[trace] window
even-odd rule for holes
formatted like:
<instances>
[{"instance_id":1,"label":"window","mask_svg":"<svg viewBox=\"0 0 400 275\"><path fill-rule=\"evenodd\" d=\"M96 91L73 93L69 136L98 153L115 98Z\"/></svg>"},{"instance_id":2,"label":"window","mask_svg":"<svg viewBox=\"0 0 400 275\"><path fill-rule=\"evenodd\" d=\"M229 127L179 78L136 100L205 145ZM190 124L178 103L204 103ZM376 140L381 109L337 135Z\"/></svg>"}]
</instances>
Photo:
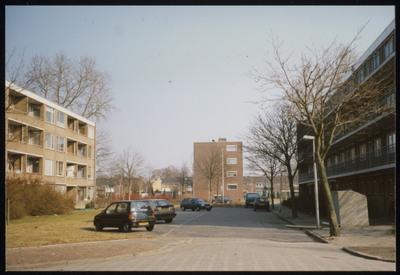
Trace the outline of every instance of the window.
<instances>
[{"instance_id":1,"label":"window","mask_svg":"<svg viewBox=\"0 0 400 275\"><path fill-rule=\"evenodd\" d=\"M331 165L331 158L329 158L331 157L327 158L327 163L326 161L328 167L329 166Z\"/></svg>"},{"instance_id":2,"label":"window","mask_svg":"<svg viewBox=\"0 0 400 275\"><path fill-rule=\"evenodd\" d=\"M57 150L61 152L64 152L65 150L65 141L64 137L57 136Z\"/></svg>"},{"instance_id":3,"label":"window","mask_svg":"<svg viewBox=\"0 0 400 275\"><path fill-rule=\"evenodd\" d=\"M111 204L106 210L106 213L115 213L116 208L117 204L118 203L113 203L115 204Z\"/></svg>"},{"instance_id":4,"label":"window","mask_svg":"<svg viewBox=\"0 0 400 275\"><path fill-rule=\"evenodd\" d=\"M53 160L47 159L45 161L45 175L49 175L52 176L54 175L53 172L54 171L53 166Z\"/></svg>"},{"instance_id":5,"label":"window","mask_svg":"<svg viewBox=\"0 0 400 275\"><path fill-rule=\"evenodd\" d=\"M88 176L88 179L93 179L94 173L94 169L93 168L95 167L88 166L87 172Z\"/></svg>"},{"instance_id":6,"label":"window","mask_svg":"<svg viewBox=\"0 0 400 275\"><path fill-rule=\"evenodd\" d=\"M40 163L39 159L34 159L28 158L27 163L27 171L31 173L40 173Z\"/></svg>"},{"instance_id":7,"label":"window","mask_svg":"<svg viewBox=\"0 0 400 275\"><path fill-rule=\"evenodd\" d=\"M46 121L53 124L55 123L54 112L54 108L53 108L46 106Z\"/></svg>"},{"instance_id":8,"label":"window","mask_svg":"<svg viewBox=\"0 0 400 275\"><path fill-rule=\"evenodd\" d=\"M381 156L382 153L380 149L381 149L381 140L380 138L376 138L374 141L374 147L375 157L377 157Z\"/></svg>"},{"instance_id":9,"label":"window","mask_svg":"<svg viewBox=\"0 0 400 275\"><path fill-rule=\"evenodd\" d=\"M383 48L384 58L382 59L386 59L393 51L393 37L391 37L388 42L387 42Z\"/></svg>"},{"instance_id":10,"label":"window","mask_svg":"<svg viewBox=\"0 0 400 275\"><path fill-rule=\"evenodd\" d=\"M88 134L89 138L95 139L94 138L94 127L90 125L89 125L88 129L89 128L88 132L89 130Z\"/></svg>"},{"instance_id":11,"label":"window","mask_svg":"<svg viewBox=\"0 0 400 275\"><path fill-rule=\"evenodd\" d=\"M386 105L389 106L394 106L395 102L395 93L391 93L387 95L385 99L386 101Z\"/></svg>"},{"instance_id":12,"label":"window","mask_svg":"<svg viewBox=\"0 0 400 275\"><path fill-rule=\"evenodd\" d=\"M237 177L237 171L227 171L227 177Z\"/></svg>"},{"instance_id":13,"label":"window","mask_svg":"<svg viewBox=\"0 0 400 275\"><path fill-rule=\"evenodd\" d=\"M388 153L394 153L395 151L395 147L396 139L395 134L396 136L395 132L393 132L389 134L388 133L387 137Z\"/></svg>"},{"instance_id":14,"label":"window","mask_svg":"<svg viewBox=\"0 0 400 275\"><path fill-rule=\"evenodd\" d=\"M227 151L237 151L237 145L227 145L226 150Z\"/></svg>"},{"instance_id":15,"label":"window","mask_svg":"<svg viewBox=\"0 0 400 275\"><path fill-rule=\"evenodd\" d=\"M68 165L67 163L67 177L73 177L71 178L75 177L75 165L72 164Z\"/></svg>"},{"instance_id":16,"label":"window","mask_svg":"<svg viewBox=\"0 0 400 275\"><path fill-rule=\"evenodd\" d=\"M376 52L372 58L371 63L371 71L376 70L374 69L378 68L379 64L379 52L377 52L377 54Z\"/></svg>"},{"instance_id":17,"label":"window","mask_svg":"<svg viewBox=\"0 0 400 275\"><path fill-rule=\"evenodd\" d=\"M341 163L345 161L344 160L345 155L343 151L339 153L341 154L339 155L340 157L340 161Z\"/></svg>"},{"instance_id":18,"label":"window","mask_svg":"<svg viewBox=\"0 0 400 275\"><path fill-rule=\"evenodd\" d=\"M79 128L78 126L79 130L78 128L78 133L84 135L86 134L85 129L85 127L86 129L85 124L79 124Z\"/></svg>"},{"instance_id":19,"label":"window","mask_svg":"<svg viewBox=\"0 0 400 275\"><path fill-rule=\"evenodd\" d=\"M29 131L29 142L31 145L35 145L40 146L40 131L35 131L36 130L32 131Z\"/></svg>"},{"instance_id":20,"label":"window","mask_svg":"<svg viewBox=\"0 0 400 275\"><path fill-rule=\"evenodd\" d=\"M94 147L93 146L89 146L88 151L88 157L92 159L94 158Z\"/></svg>"},{"instance_id":21,"label":"window","mask_svg":"<svg viewBox=\"0 0 400 275\"><path fill-rule=\"evenodd\" d=\"M83 166L78 166L78 178L85 178L85 167Z\"/></svg>"},{"instance_id":22,"label":"window","mask_svg":"<svg viewBox=\"0 0 400 275\"><path fill-rule=\"evenodd\" d=\"M34 117L39 118L41 118L41 105L39 104L30 104L29 107L29 114Z\"/></svg>"},{"instance_id":23,"label":"window","mask_svg":"<svg viewBox=\"0 0 400 275\"><path fill-rule=\"evenodd\" d=\"M80 144L78 144L78 154L79 156L83 156L84 158L85 154L85 151L86 145Z\"/></svg>"},{"instance_id":24,"label":"window","mask_svg":"<svg viewBox=\"0 0 400 275\"><path fill-rule=\"evenodd\" d=\"M227 184L227 190L237 190L237 184Z\"/></svg>"},{"instance_id":25,"label":"window","mask_svg":"<svg viewBox=\"0 0 400 275\"><path fill-rule=\"evenodd\" d=\"M227 158L227 164L237 164L237 158Z\"/></svg>"},{"instance_id":26,"label":"window","mask_svg":"<svg viewBox=\"0 0 400 275\"><path fill-rule=\"evenodd\" d=\"M125 203L118 203L118 207L116 211L118 213L127 213L128 209L128 203L124 202Z\"/></svg>"},{"instance_id":27,"label":"window","mask_svg":"<svg viewBox=\"0 0 400 275\"><path fill-rule=\"evenodd\" d=\"M54 135L50 133L46 133L45 140L45 145L47 149L54 149Z\"/></svg>"},{"instance_id":28,"label":"window","mask_svg":"<svg viewBox=\"0 0 400 275\"><path fill-rule=\"evenodd\" d=\"M366 144L364 143L360 145L360 158L361 160L365 160L366 158Z\"/></svg>"},{"instance_id":29,"label":"window","mask_svg":"<svg viewBox=\"0 0 400 275\"><path fill-rule=\"evenodd\" d=\"M58 126L65 128L65 114L62 112L58 111L57 122Z\"/></svg>"},{"instance_id":30,"label":"window","mask_svg":"<svg viewBox=\"0 0 400 275\"><path fill-rule=\"evenodd\" d=\"M62 161L58 161L56 162L57 170L57 176L64 176L64 163Z\"/></svg>"}]
</instances>

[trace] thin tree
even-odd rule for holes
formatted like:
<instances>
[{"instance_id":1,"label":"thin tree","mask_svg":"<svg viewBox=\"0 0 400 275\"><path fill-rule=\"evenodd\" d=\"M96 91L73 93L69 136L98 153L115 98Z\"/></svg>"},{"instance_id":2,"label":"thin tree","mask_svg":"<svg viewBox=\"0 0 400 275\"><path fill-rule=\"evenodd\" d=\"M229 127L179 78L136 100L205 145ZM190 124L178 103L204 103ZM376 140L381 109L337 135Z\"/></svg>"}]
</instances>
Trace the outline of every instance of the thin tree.
<instances>
[{"instance_id":1,"label":"thin tree","mask_svg":"<svg viewBox=\"0 0 400 275\"><path fill-rule=\"evenodd\" d=\"M274 209L274 179L281 170L280 164L277 158L276 158L264 153L258 146L258 148L253 146L243 146L247 154L245 158L247 161L247 167L252 170L262 172L270 182L271 198L271 208Z\"/></svg>"},{"instance_id":2,"label":"thin tree","mask_svg":"<svg viewBox=\"0 0 400 275\"><path fill-rule=\"evenodd\" d=\"M294 179L298 169L296 158L297 152L297 134L296 130L297 122L293 117L287 115L288 106L284 104L277 104L265 111L264 114L254 118L247 131L244 136L248 144L246 148L254 158L258 156L262 160L270 160L265 163L272 165L273 161L269 158L275 159L286 171L288 178L291 197L292 211L292 218L297 218L297 208L294 191Z\"/></svg>"},{"instance_id":3,"label":"thin tree","mask_svg":"<svg viewBox=\"0 0 400 275\"><path fill-rule=\"evenodd\" d=\"M126 179L128 186L128 199L130 198L131 190L131 186L133 181L142 171L144 167L145 159L141 152L138 150L134 150L130 147L122 151L115 161L117 166L121 172L123 179Z\"/></svg>"},{"instance_id":4,"label":"thin tree","mask_svg":"<svg viewBox=\"0 0 400 275\"><path fill-rule=\"evenodd\" d=\"M114 158L114 153L112 145L112 140L110 134L110 132L103 128L97 128L96 149L96 177L106 177L110 175L110 169L112 165L112 162Z\"/></svg>"},{"instance_id":5,"label":"thin tree","mask_svg":"<svg viewBox=\"0 0 400 275\"><path fill-rule=\"evenodd\" d=\"M183 195L184 186L185 182L187 184L188 177L190 177L190 170L188 166L187 167L187 162L183 161L182 166L179 170L179 174L178 174L177 178L181 186L181 195Z\"/></svg>"},{"instance_id":6,"label":"thin tree","mask_svg":"<svg viewBox=\"0 0 400 275\"><path fill-rule=\"evenodd\" d=\"M251 74L255 81L260 83L260 91L281 91L276 100L289 102L290 106L286 111L287 116L295 118L298 124L306 128L307 134L315 137L315 157L321 185L323 200L326 206L330 227L330 236L340 236L340 232L328 182L324 162L333 140L343 132L356 127L381 114L394 111L394 106L388 106L384 104L380 104L379 99L394 83L387 80L392 76L383 71L376 77L365 80L355 75L353 70L357 64L357 57L355 49L355 42L359 37L363 28L360 28L353 40L346 44L337 44L335 39L327 48L309 48L310 55L302 54L300 65L290 65L290 56L284 59L280 51L281 43L277 37L270 36L277 66L276 68L270 61L266 61L268 68L264 71L255 70Z\"/></svg>"},{"instance_id":7,"label":"thin tree","mask_svg":"<svg viewBox=\"0 0 400 275\"><path fill-rule=\"evenodd\" d=\"M200 153L194 154L194 180L207 180L209 189L209 200L211 203L212 190L213 182L221 176L222 172L222 152L220 148L217 144L210 144L207 148Z\"/></svg>"},{"instance_id":8,"label":"thin tree","mask_svg":"<svg viewBox=\"0 0 400 275\"><path fill-rule=\"evenodd\" d=\"M95 57L86 56L82 57L78 60L69 58L66 53L61 51L52 57L48 57L41 55L35 55L25 67L23 79L19 85L45 98L86 118L99 120L106 120L111 112L117 109L113 104L114 96L112 90L110 89L111 77L108 73L99 69Z\"/></svg>"}]
</instances>

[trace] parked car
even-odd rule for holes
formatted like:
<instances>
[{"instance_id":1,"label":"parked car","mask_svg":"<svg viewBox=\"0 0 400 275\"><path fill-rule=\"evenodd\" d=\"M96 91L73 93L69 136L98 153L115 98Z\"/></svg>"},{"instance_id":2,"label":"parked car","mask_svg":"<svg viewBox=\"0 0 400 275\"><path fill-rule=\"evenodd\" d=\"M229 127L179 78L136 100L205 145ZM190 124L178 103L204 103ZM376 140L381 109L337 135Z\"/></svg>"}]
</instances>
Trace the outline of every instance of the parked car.
<instances>
[{"instance_id":1,"label":"parked car","mask_svg":"<svg viewBox=\"0 0 400 275\"><path fill-rule=\"evenodd\" d=\"M256 197L260 197L260 194L256 192L248 192L245 197L245 205L246 209L249 205L253 205L254 203L254 201Z\"/></svg>"},{"instance_id":2,"label":"parked car","mask_svg":"<svg viewBox=\"0 0 400 275\"><path fill-rule=\"evenodd\" d=\"M168 200L162 199L149 199L150 205L155 215L156 220L163 220L167 223L171 223L172 221L176 216L175 208L173 204L171 204Z\"/></svg>"},{"instance_id":3,"label":"parked car","mask_svg":"<svg viewBox=\"0 0 400 275\"><path fill-rule=\"evenodd\" d=\"M183 200L182 201L180 205L182 211L184 211L187 209L191 209L192 211L197 210L195 211L200 211L201 209L205 209L208 211L210 211L212 209L212 205L199 198L189 197L191 198L186 198Z\"/></svg>"},{"instance_id":4,"label":"parked car","mask_svg":"<svg viewBox=\"0 0 400 275\"><path fill-rule=\"evenodd\" d=\"M262 197L256 197L254 201L254 203L253 210L256 211L256 209L266 209L268 212L270 207L268 197L260 196Z\"/></svg>"},{"instance_id":5,"label":"parked car","mask_svg":"<svg viewBox=\"0 0 400 275\"><path fill-rule=\"evenodd\" d=\"M224 196L224 198L222 202L222 197L217 197L217 198L212 200L212 203L232 203L232 198L229 196Z\"/></svg>"},{"instance_id":6,"label":"parked car","mask_svg":"<svg viewBox=\"0 0 400 275\"><path fill-rule=\"evenodd\" d=\"M95 216L93 221L96 231L101 231L105 227L117 227L120 231L129 232L133 226L135 228L141 227L145 227L147 231L151 231L154 229L155 219L155 215L150 205L149 201L139 200L126 200L124 201L118 201L111 204L104 210L100 213Z\"/></svg>"}]
</instances>

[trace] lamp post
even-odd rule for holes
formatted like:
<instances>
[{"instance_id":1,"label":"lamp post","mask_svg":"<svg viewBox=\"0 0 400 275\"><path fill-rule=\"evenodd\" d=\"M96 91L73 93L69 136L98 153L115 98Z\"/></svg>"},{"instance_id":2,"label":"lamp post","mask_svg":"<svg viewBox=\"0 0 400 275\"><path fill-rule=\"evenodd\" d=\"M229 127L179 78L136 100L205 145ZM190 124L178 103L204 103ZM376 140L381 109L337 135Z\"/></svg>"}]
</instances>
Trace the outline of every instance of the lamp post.
<instances>
[{"instance_id":1,"label":"lamp post","mask_svg":"<svg viewBox=\"0 0 400 275\"><path fill-rule=\"evenodd\" d=\"M315 137L313 136L304 135L303 138L304 139L313 141L313 153L314 171L314 177L315 195L316 213L317 225L317 229L320 229L319 214L318 194L317 175L316 165L315 156Z\"/></svg>"},{"instance_id":2,"label":"lamp post","mask_svg":"<svg viewBox=\"0 0 400 275\"><path fill-rule=\"evenodd\" d=\"M222 190L222 203L224 203L224 162L223 151L224 151L222 147L222 176L221 174L222 182L221 188Z\"/></svg>"}]
</instances>

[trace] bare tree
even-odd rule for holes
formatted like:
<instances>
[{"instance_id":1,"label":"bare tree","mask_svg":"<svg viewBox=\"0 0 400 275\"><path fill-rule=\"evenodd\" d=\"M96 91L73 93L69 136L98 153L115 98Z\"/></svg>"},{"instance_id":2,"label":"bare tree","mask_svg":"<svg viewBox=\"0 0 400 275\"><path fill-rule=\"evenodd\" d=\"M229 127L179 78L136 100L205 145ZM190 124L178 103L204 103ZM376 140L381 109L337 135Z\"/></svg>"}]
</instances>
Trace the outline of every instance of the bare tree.
<instances>
[{"instance_id":1,"label":"bare tree","mask_svg":"<svg viewBox=\"0 0 400 275\"><path fill-rule=\"evenodd\" d=\"M222 173L222 152L219 145L215 144L210 144L208 148L201 153L194 155L194 175L196 175L197 180L203 180L203 179L208 181L209 191L209 200L211 203L212 190L212 186L214 181L220 178Z\"/></svg>"},{"instance_id":2,"label":"bare tree","mask_svg":"<svg viewBox=\"0 0 400 275\"><path fill-rule=\"evenodd\" d=\"M96 149L96 177L102 177L110 175L110 170L114 156L111 137L109 132L103 128L97 128Z\"/></svg>"},{"instance_id":3,"label":"bare tree","mask_svg":"<svg viewBox=\"0 0 400 275\"><path fill-rule=\"evenodd\" d=\"M323 198L325 203L329 220L331 236L340 236L337 219L327 178L324 161L335 137L352 127L356 127L371 118L386 112L393 112L394 106L389 107L379 103L379 99L393 82L387 80L394 75L389 76L386 72L381 72L378 77L369 78L365 80L359 75L355 75L353 69L357 64L357 56L355 50L355 42L359 37L363 27L357 31L355 38L347 44L337 44L335 39L328 48L309 48L310 55L303 54L299 65L290 65L289 61L290 57L284 59L280 51L281 42L275 37L270 36L277 65L277 68L270 61L266 61L268 69L262 72L256 70L250 74L260 85L260 91L282 91L276 99L282 101L288 101L290 106L286 111L287 116L291 116L308 131L307 134L315 137L315 158L320 179Z\"/></svg>"},{"instance_id":4,"label":"bare tree","mask_svg":"<svg viewBox=\"0 0 400 275\"><path fill-rule=\"evenodd\" d=\"M276 104L271 109L264 112L263 116L255 117L248 129L247 133L244 134L244 138L248 141L248 145L244 148L250 153L251 160L250 163L254 163L258 159L268 167L269 165L271 171L277 167L274 160L270 158L277 160L283 169L284 168L288 176L292 207L292 218L297 218L297 209L294 191L294 178L298 170L296 158L297 152L297 134L296 130L297 122L293 117L287 115L287 110L288 106L283 104ZM270 179L274 177L271 172L270 177L266 176Z\"/></svg>"},{"instance_id":5,"label":"bare tree","mask_svg":"<svg viewBox=\"0 0 400 275\"><path fill-rule=\"evenodd\" d=\"M24 76L22 86L43 97L82 116L90 119L107 120L109 114L117 108L113 104L114 95L109 87L111 81L111 76L106 72L101 71L98 66L94 57L85 56L77 60L71 59L63 52L59 52L53 57L46 57L42 55L36 55L32 58L24 72Z\"/></svg>"},{"instance_id":6,"label":"bare tree","mask_svg":"<svg viewBox=\"0 0 400 275\"><path fill-rule=\"evenodd\" d=\"M25 65L24 60L25 48L23 52L19 57L18 62L15 58L16 53L17 49L13 47L13 50L9 53L6 57L5 67L6 79L9 83L7 88L6 89L10 87L12 84L16 84L17 82L21 81L22 76L24 67ZM12 96L13 98L13 95L17 94L17 91L13 91L16 93L6 93L7 98L6 99L6 110L7 110L12 106L9 101L13 101Z\"/></svg>"},{"instance_id":7,"label":"bare tree","mask_svg":"<svg viewBox=\"0 0 400 275\"><path fill-rule=\"evenodd\" d=\"M185 161L183 161L182 166L179 170L179 173L177 177L179 182L181 186L181 195L183 195L184 185L186 181L186 184L189 176L190 178L190 170Z\"/></svg>"},{"instance_id":8,"label":"bare tree","mask_svg":"<svg viewBox=\"0 0 400 275\"><path fill-rule=\"evenodd\" d=\"M274 187L273 182L278 173L281 169L278 159L269 155L264 153L261 148L257 147L247 146L243 146L248 154L244 157L248 161L247 167L252 170L262 172L270 182L271 186L271 198L272 202L271 206L274 210Z\"/></svg>"},{"instance_id":9,"label":"bare tree","mask_svg":"<svg viewBox=\"0 0 400 275\"><path fill-rule=\"evenodd\" d=\"M122 151L115 161L116 165L121 172L123 178L127 180L128 186L128 198L130 197L131 191L131 186L134 181L142 171L144 166L145 160L144 156L142 154L139 150L134 150L130 147Z\"/></svg>"}]
</instances>

